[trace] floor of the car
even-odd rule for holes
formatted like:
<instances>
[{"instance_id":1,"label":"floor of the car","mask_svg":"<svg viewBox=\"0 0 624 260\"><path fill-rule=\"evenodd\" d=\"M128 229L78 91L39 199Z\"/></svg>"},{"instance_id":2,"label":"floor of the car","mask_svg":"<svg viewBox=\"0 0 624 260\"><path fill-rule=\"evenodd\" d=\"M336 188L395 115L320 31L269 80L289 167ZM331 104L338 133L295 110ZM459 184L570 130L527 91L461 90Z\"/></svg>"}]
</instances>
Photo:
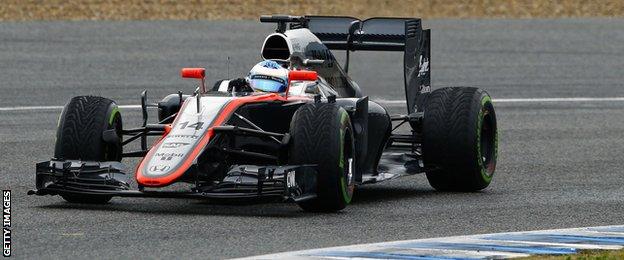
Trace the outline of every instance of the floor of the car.
<instances>
[{"instance_id":1,"label":"floor of the car","mask_svg":"<svg viewBox=\"0 0 624 260\"><path fill-rule=\"evenodd\" d=\"M367 174L362 176L362 184L379 182L407 175L419 174L425 172L419 160L420 155L415 154L408 150L402 149L388 149L383 152L378 165L378 174Z\"/></svg>"}]
</instances>

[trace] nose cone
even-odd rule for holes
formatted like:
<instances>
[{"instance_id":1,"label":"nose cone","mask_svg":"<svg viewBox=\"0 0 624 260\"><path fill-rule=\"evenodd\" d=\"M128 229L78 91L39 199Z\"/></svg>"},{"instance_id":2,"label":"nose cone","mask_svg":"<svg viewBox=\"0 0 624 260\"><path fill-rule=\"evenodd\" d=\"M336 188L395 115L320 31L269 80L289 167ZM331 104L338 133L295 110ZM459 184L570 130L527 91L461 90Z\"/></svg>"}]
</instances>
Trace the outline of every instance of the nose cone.
<instances>
[{"instance_id":1,"label":"nose cone","mask_svg":"<svg viewBox=\"0 0 624 260\"><path fill-rule=\"evenodd\" d=\"M143 186L154 187L159 187L168 185L174 182L180 177L192 166L193 162L212 137L212 133L209 129L223 108L233 97L226 97L201 96L201 106L199 115L195 106L197 97L190 97L186 100L174 122L169 129L167 134L154 146L143 160L137 171L137 182Z\"/></svg>"}]
</instances>

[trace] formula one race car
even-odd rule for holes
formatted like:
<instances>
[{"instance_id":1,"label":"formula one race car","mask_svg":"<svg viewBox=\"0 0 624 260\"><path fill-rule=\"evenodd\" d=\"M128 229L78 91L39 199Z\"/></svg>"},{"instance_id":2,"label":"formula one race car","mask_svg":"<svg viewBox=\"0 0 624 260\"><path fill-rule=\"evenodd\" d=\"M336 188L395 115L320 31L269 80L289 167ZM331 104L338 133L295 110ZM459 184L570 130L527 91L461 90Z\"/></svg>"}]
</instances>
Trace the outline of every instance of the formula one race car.
<instances>
[{"instance_id":1,"label":"formula one race car","mask_svg":"<svg viewBox=\"0 0 624 260\"><path fill-rule=\"evenodd\" d=\"M256 79L280 82L286 87L280 91L261 91L257 89L232 87L233 80L221 80L208 90L205 85L205 70L201 68L182 69L182 77L201 79L201 84L193 95L171 94L156 104L148 104L145 92L141 95L143 123L140 128L122 129L122 116L115 102L102 97L82 96L72 98L63 110L59 120L54 158L36 165L36 189L28 193L39 195L59 195L69 202L84 203L106 203L113 197L156 197L288 201L295 202L307 211L339 211L352 201L355 186L382 181L402 176L425 173L429 182L436 190L453 191L474 191L486 188L490 183L495 170L498 146L496 117L491 98L484 90L468 87L441 88L430 91L430 30L422 29L421 20L409 18L373 18L364 20L348 17L306 16L261 16L260 22L277 23L277 30L265 39L261 52L263 60L278 63L287 72L286 79L270 75L260 75ZM349 53L354 51L402 51L404 55L404 76L407 110L405 115L389 115L385 108L363 95L358 85L348 76ZM133 188L121 160L127 157L141 157L135 173L137 188ZM147 124L148 107L158 107L159 123ZM346 65L340 66L330 50L346 50ZM125 151L121 148L136 140L140 140L140 151ZM152 145L148 147L148 136L159 137ZM175 189L165 187L178 183Z\"/></svg>"}]
</instances>

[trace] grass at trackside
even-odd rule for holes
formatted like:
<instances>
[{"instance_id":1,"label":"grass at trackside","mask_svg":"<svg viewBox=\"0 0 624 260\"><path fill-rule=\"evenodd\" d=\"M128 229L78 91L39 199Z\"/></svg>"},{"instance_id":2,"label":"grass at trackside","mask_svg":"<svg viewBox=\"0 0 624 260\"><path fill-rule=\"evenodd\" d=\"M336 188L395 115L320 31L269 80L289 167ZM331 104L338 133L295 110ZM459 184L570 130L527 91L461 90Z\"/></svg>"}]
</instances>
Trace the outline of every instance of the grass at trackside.
<instances>
[{"instance_id":1,"label":"grass at trackside","mask_svg":"<svg viewBox=\"0 0 624 260\"><path fill-rule=\"evenodd\" d=\"M540 255L532 256L524 258L515 258L522 260L535 260L539 259L554 260L617 260L624 259L624 248L619 250L584 250L579 253L571 255L564 255L552 256Z\"/></svg>"},{"instance_id":2,"label":"grass at trackside","mask_svg":"<svg viewBox=\"0 0 624 260\"><path fill-rule=\"evenodd\" d=\"M624 1L620 0L466 0L459 1L453 0L336 0L165 0L50 0L43 1L26 0L0 0L0 21L51 20L159 20L248 19L257 20L260 14L298 14L346 15L358 17L387 16L434 18L549 18L572 17L624 17Z\"/></svg>"}]
</instances>

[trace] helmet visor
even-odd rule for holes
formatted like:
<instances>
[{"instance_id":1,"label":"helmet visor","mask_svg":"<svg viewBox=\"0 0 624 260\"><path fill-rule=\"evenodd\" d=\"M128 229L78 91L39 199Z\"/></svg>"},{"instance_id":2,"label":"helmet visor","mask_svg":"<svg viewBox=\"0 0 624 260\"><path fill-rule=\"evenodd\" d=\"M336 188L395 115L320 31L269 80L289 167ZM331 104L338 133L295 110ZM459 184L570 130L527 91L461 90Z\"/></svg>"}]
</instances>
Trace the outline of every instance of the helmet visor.
<instances>
[{"instance_id":1,"label":"helmet visor","mask_svg":"<svg viewBox=\"0 0 624 260\"><path fill-rule=\"evenodd\" d=\"M268 92L286 92L286 84L285 80L281 79L282 78L260 75L253 75L250 80L250 85L254 90L258 90Z\"/></svg>"}]
</instances>

